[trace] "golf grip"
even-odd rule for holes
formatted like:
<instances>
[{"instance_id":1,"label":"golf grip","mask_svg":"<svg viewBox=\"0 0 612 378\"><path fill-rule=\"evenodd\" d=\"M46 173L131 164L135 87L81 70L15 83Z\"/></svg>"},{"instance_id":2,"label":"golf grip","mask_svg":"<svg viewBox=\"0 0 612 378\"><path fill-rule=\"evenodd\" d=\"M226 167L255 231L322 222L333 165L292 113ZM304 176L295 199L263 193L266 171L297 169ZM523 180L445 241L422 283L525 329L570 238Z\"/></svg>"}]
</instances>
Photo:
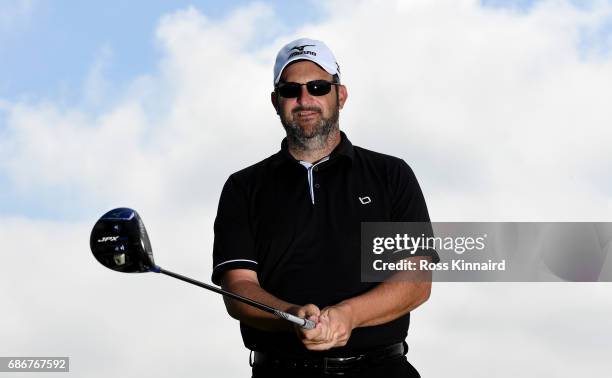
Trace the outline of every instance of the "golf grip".
<instances>
[{"instance_id":1,"label":"golf grip","mask_svg":"<svg viewBox=\"0 0 612 378\"><path fill-rule=\"evenodd\" d=\"M311 329L315 328L316 325L312 320L300 318L291 314L279 310L275 310L274 314L289 321L299 325L303 328L306 329Z\"/></svg>"},{"instance_id":2,"label":"golf grip","mask_svg":"<svg viewBox=\"0 0 612 378\"><path fill-rule=\"evenodd\" d=\"M164 269L160 267L156 266L151 271L164 274L172 277L215 292L247 304L266 312L273 314L300 326L305 329L312 329L317 325L312 321L308 319L304 319L252 300L237 294L229 292L214 286L190 278Z\"/></svg>"}]
</instances>

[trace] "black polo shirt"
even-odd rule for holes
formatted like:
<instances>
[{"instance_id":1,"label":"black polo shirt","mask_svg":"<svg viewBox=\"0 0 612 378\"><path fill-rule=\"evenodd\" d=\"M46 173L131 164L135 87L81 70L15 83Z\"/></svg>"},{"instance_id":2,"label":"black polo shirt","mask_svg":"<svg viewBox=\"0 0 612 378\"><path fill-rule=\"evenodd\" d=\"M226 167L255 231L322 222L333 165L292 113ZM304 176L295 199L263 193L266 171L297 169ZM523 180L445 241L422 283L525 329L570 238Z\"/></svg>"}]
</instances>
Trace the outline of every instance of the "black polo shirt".
<instances>
[{"instance_id":1,"label":"black polo shirt","mask_svg":"<svg viewBox=\"0 0 612 378\"><path fill-rule=\"evenodd\" d=\"M285 138L279 152L258 163L233 174L228 179L222 191L214 227L213 271L212 280L217 285L223 273L232 269L242 268L256 270L261 287L282 300L301 305L311 302L322 308L371 290L377 283L360 282L360 222L392 221L415 222L429 222L426 204L416 178L408 165L401 159L353 146L342 132L341 141L326 161L321 162L308 169L289 154ZM407 335L410 313L394 321L382 325L355 329L345 347L331 349L330 355L404 341ZM245 346L253 350L280 349L306 353L305 349L294 333L284 332L264 332L241 323L241 330Z\"/></svg>"}]
</instances>

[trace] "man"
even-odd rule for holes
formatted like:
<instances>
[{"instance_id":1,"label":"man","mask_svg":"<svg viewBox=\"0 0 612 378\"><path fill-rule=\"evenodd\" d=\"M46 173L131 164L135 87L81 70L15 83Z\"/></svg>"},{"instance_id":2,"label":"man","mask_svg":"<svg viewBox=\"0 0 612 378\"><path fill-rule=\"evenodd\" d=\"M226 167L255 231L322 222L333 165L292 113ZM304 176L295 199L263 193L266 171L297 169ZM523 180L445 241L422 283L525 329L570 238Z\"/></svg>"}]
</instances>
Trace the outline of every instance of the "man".
<instances>
[{"instance_id":1,"label":"man","mask_svg":"<svg viewBox=\"0 0 612 378\"><path fill-rule=\"evenodd\" d=\"M360 223L377 221L430 222L423 196L413 173L404 160L374 152L352 145L345 134L339 130L339 113L348 98L347 88L340 82L340 69L333 54L323 42L304 38L289 43L279 51L274 68L274 90L271 95L271 101L287 134L279 152L256 164L231 175L223 188L216 218L212 281L228 290L316 322L316 328L309 330L298 328L269 314L229 299L225 302L229 314L239 320L245 346L253 351L253 377L288 376L313 377L334 374L347 376L418 377L418 373L405 359L409 312L427 300L430 294L431 278L407 281L396 275L381 283L362 282L360 274ZM427 256L413 256L413 260L438 258L434 253Z\"/></svg>"}]
</instances>

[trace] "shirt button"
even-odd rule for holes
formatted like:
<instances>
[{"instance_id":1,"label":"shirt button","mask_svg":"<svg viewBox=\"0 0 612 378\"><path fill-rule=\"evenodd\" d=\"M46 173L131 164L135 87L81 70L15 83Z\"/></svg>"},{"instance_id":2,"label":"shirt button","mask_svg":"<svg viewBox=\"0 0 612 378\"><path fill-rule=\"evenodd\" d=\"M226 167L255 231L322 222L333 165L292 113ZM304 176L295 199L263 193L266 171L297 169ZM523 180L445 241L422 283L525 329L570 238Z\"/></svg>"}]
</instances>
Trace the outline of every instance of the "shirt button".
<instances>
[{"instance_id":1,"label":"shirt button","mask_svg":"<svg viewBox=\"0 0 612 378\"><path fill-rule=\"evenodd\" d=\"M317 182L314 186L314 187L318 189L320 186Z\"/></svg>"},{"instance_id":2,"label":"shirt button","mask_svg":"<svg viewBox=\"0 0 612 378\"><path fill-rule=\"evenodd\" d=\"M315 167L312 169L316 172L318 172L318 167Z\"/></svg>"}]
</instances>

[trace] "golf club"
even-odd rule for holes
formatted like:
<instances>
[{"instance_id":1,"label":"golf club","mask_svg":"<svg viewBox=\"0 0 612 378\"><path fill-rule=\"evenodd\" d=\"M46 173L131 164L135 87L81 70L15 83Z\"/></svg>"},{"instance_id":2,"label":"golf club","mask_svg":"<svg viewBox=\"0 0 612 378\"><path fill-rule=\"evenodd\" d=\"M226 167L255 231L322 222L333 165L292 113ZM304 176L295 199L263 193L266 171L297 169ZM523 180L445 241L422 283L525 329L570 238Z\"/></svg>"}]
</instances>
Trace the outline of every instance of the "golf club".
<instances>
[{"instance_id":1,"label":"golf club","mask_svg":"<svg viewBox=\"0 0 612 378\"><path fill-rule=\"evenodd\" d=\"M90 248L96 260L106 267L119 272L130 273L137 273L150 272L161 273L234 299L294 323L306 329L315 329L315 323L308 319L304 319L255 301L245 297L164 269L155 264L151 246L144 224L136 211L128 208L117 208L106 213L97 221L93 228L90 239Z\"/></svg>"}]
</instances>

